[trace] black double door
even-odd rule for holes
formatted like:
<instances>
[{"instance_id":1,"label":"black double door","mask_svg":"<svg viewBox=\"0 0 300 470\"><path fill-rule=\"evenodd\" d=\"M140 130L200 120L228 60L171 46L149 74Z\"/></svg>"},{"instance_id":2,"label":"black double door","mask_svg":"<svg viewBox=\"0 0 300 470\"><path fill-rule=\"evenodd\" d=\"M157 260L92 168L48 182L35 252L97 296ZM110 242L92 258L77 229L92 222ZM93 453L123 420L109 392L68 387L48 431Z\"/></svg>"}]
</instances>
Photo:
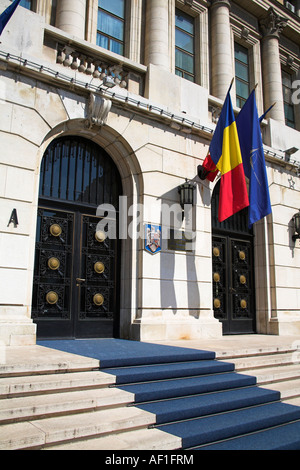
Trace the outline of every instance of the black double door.
<instances>
[{"instance_id":1,"label":"black double door","mask_svg":"<svg viewBox=\"0 0 300 470\"><path fill-rule=\"evenodd\" d=\"M39 204L37 218L36 243L32 305L32 317L37 326L37 338L102 338L119 336L120 245L118 240L107 238L105 225L97 215L97 207L101 204L109 204L116 208L114 224L118 222L118 199L121 192L120 176L114 163L105 151L92 142L75 136L56 140L47 149L42 162L40 177Z\"/></svg>"},{"instance_id":2,"label":"black double door","mask_svg":"<svg viewBox=\"0 0 300 470\"><path fill-rule=\"evenodd\" d=\"M39 338L97 338L118 336L118 299L117 295L118 275L118 241L105 238L105 233L96 229L100 219L86 212L61 210L44 207L39 207L38 214L32 313L33 318L37 325Z\"/></svg>"},{"instance_id":3,"label":"black double door","mask_svg":"<svg viewBox=\"0 0 300 470\"><path fill-rule=\"evenodd\" d=\"M248 208L240 211L231 217L220 223L218 219L218 209L220 186L220 182L218 182L215 187L212 199L212 228L213 232L212 243L212 270L213 292L213 303L214 315L222 324L223 330L223 334L250 334L256 332L255 278L254 275L254 238L253 229L248 227Z\"/></svg>"},{"instance_id":4,"label":"black double door","mask_svg":"<svg viewBox=\"0 0 300 470\"><path fill-rule=\"evenodd\" d=\"M253 256L252 241L236 237L225 235L213 236L212 248L213 282L213 305L215 317L221 321L223 326L223 334L238 334L255 333L255 298L253 268Z\"/></svg>"}]
</instances>

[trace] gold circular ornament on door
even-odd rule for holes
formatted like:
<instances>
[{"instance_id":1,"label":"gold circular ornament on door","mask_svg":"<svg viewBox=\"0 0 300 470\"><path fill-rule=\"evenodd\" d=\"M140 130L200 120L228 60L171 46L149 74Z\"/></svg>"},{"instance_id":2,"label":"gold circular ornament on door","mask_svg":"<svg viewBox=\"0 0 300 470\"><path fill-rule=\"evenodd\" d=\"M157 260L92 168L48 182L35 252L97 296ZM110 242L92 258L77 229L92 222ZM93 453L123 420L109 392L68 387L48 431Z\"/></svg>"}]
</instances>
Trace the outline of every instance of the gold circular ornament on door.
<instances>
[{"instance_id":1,"label":"gold circular ornament on door","mask_svg":"<svg viewBox=\"0 0 300 470\"><path fill-rule=\"evenodd\" d=\"M99 294L95 294L93 298L93 301L96 306L102 306L104 302L104 298L103 295L98 293Z\"/></svg>"},{"instance_id":2,"label":"gold circular ornament on door","mask_svg":"<svg viewBox=\"0 0 300 470\"><path fill-rule=\"evenodd\" d=\"M50 232L52 236L57 237L59 237L60 236L62 232L62 227L61 229L60 225L56 224L52 224L49 229Z\"/></svg>"},{"instance_id":3,"label":"gold circular ornament on door","mask_svg":"<svg viewBox=\"0 0 300 470\"><path fill-rule=\"evenodd\" d=\"M241 299L240 305L242 309L246 309L247 307L247 301L243 299L242 301Z\"/></svg>"},{"instance_id":4,"label":"gold circular ornament on door","mask_svg":"<svg viewBox=\"0 0 300 470\"><path fill-rule=\"evenodd\" d=\"M244 251L239 251L239 256L240 260L244 261L246 259L246 255Z\"/></svg>"},{"instance_id":5,"label":"gold circular ornament on door","mask_svg":"<svg viewBox=\"0 0 300 470\"><path fill-rule=\"evenodd\" d=\"M58 301L59 297L57 293L53 291L51 291L47 293L46 298L47 303L51 305L55 305Z\"/></svg>"},{"instance_id":6,"label":"gold circular ornament on door","mask_svg":"<svg viewBox=\"0 0 300 470\"><path fill-rule=\"evenodd\" d=\"M51 257L48 261L48 267L52 270L54 271L59 269L60 265L60 263L59 259L55 257Z\"/></svg>"},{"instance_id":7,"label":"gold circular ornament on door","mask_svg":"<svg viewBox=\"0 0 300 470\"><path fill-rule=\"evenodd\" d=\"M221 303L220 299L216 299L218 298L214 299L214 307L215 309L219 309L221 307Z\"/></svg>"},{"instance_id":8,"label":"gold circular ornament on door","mask_svg":"<svg viewBox=\"0 0 300 470\"><path fill-rule=\"evenodd\" d=\"M103 243L105 241L106 237L105 232L104 232L100 230L95 233L95 238L98 242Z\"/></svg>"},{"instance_id":9,"label":"gold circular ornament on door","mask_svg":"<svg viewBox=\"0 0 300 470\"><path fill-rule=\"evenodd\" d=\"M246 276L242 275L240 277L240 283L243 285L247 284L246 283Z\"/></svg>"},{"instance_id":10,"label":"gold circular ornament on door","mask_svg":"<svg viewBox=\"0 0 300 470\"><path fill-rule=\"evenodd\" d=\"M105 270L105 265L101 262L96 262L94 265L94 271L98 274L102 274Z\"/></svg>"},{"instance_id":11,"label":"gold circular ornament on door","mask_svg":"<svg viewBox=\"0 0 300 470\"><path fill-rule=\"evenodd\" d=\"M215 257L219 257L220 256L220 252L219 248L215 247L213 249L213 254Z\"/></svg>"},{"instance_id":12,"label":"gold circular ornament on door","mask_svg":"<svg viewBox=\"0 0 300 470\"><path fill-rule=\"evenodd\" d=\"M220 282L220 274L216 272L213 274L213 279L215 283L216 281L216 283Z\"/></svg>"}]
</instances>

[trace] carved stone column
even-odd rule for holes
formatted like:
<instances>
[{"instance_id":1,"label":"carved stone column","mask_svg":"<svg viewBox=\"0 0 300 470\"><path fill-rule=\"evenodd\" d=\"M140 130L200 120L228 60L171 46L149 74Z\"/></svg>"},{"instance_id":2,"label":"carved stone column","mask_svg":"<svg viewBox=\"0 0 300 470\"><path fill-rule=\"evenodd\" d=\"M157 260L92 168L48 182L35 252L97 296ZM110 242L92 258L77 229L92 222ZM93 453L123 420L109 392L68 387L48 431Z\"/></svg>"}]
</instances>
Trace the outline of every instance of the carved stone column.
<instances>
[{"instance_id":1,"label":"carved stone column","mask_svg":"<svg viewBox=\"0 0 300 470\"><path fill-rule=\"evenodd\" d=\"M262 63L263 71L262 75L263 79L264 101L265 109L267 109L275 102L277 103L270 112L269 117L284 123L285 119L283 99L282 81L281 72L281 67L279 51L279 40L280 34L287 24L287 19L279 16L277 12L271 7L264 18L260 20L260 25L263 36L262 45Z\"/></svg>"},{"instance_id":2,"label":"carved stone column","mask_svg":"<svg viewBox=\"0 0 300 470\"><path fill-rule=\"evenodd\" d=\"M230 9L231 5L229 0L212 0L211 13L211 34L212 56L212 94L218 98L224 100L233 76L233 69L231 39L230 14Z\"/></svg>"},{"instance_id":3,"label":"carved stone column","mask_svg":"<svg viewBox=\"0 0 300 470\"><path fill-rule=\"evenodd\" d=\"M56 27L61 29L68 33L81 39L85 39L85 33L86 11L86 0L60 0L57 2Z\"/></svg>"},{"instance_id":4,"label":"carved stone column","mask_svg":"<svg viewBox=\"0 0 300 470\"><path fill-rule=\"evenodd\" d=\"M146 65L152 64L160 67L165 70L170 70L169 45L169 0L147 0L146 11L146 28L145 53Z\"/></svg>"}]
</instances>

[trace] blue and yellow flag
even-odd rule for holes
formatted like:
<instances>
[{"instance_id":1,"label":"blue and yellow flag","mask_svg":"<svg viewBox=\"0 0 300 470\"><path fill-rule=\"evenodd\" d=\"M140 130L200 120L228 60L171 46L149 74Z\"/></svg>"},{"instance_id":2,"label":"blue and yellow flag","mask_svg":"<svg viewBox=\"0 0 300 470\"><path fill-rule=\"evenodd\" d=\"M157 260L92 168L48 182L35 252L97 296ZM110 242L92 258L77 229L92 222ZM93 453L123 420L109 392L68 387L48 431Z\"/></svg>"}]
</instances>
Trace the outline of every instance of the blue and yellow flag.
<instances>
[{"instance_id":1,"label":"blue and yellow flag","mask_svg":"<svg viewBox=\"0 0 300 470\"><path fill-rule=\"evenodd\" d=\"M2 34L3 30L15 11L21 0L14 0L12 4L0 15L0 35Z\"/></svg>"},{"instance_id":2,"label":"blue and yellow flag","mask_svg":"<svg viewBox=\"0 0 300 470\"><path fill-rule=\"evenodd\" d=\"M221 175L221 181L219 203L219 221L221 222L248 206L249 202L244 172L239 140L231 99L230 94L230 86L219 118L218 123L209 148L209 155L203 165L205 168L206 162L210 161L210 170L212 175L214 175L213 168L213 163Z\"/></svg>"},{"instance_id":3,"label":"blue and yellow flag","mask_svg":"<svg viewBox=\"0 0 300 470\"><path fill-rule=\"evenodd\" d=\"M244 171L247 178L249 178L249 198L250 202L249 213L249 229L256 222L271 213L271 207L267 175L264 154L260 125L260 120L258 115L255 97L255 90L253 90L238 116L236 121L243 161Z\"/></svg>"}]
</instances>

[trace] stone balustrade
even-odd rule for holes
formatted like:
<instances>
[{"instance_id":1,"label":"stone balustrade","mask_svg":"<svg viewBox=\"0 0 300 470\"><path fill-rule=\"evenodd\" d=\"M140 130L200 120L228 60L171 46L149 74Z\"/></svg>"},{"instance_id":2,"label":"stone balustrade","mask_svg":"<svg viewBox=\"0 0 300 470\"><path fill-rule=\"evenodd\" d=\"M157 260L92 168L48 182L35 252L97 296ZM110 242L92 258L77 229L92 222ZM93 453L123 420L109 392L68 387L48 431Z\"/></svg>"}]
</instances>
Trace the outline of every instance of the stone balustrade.
<instances>
[{"instance_id":1,"label":"stone balustrade","mask_svg":"<svg viewBox=\"0 0 300 470\"><path fill-rule=\"evenodd\" d=\"M90 76L103 82L108 78L113 85L118 85L122 88L128 88L128 76L129 72L128 70L124 70L122 66L118 64L110 63L104 59L98 58L94 58L88 55L83 54L77 50L69 46L58 44L56 62L72 69Z\"/></svg>"}]
</instances>

